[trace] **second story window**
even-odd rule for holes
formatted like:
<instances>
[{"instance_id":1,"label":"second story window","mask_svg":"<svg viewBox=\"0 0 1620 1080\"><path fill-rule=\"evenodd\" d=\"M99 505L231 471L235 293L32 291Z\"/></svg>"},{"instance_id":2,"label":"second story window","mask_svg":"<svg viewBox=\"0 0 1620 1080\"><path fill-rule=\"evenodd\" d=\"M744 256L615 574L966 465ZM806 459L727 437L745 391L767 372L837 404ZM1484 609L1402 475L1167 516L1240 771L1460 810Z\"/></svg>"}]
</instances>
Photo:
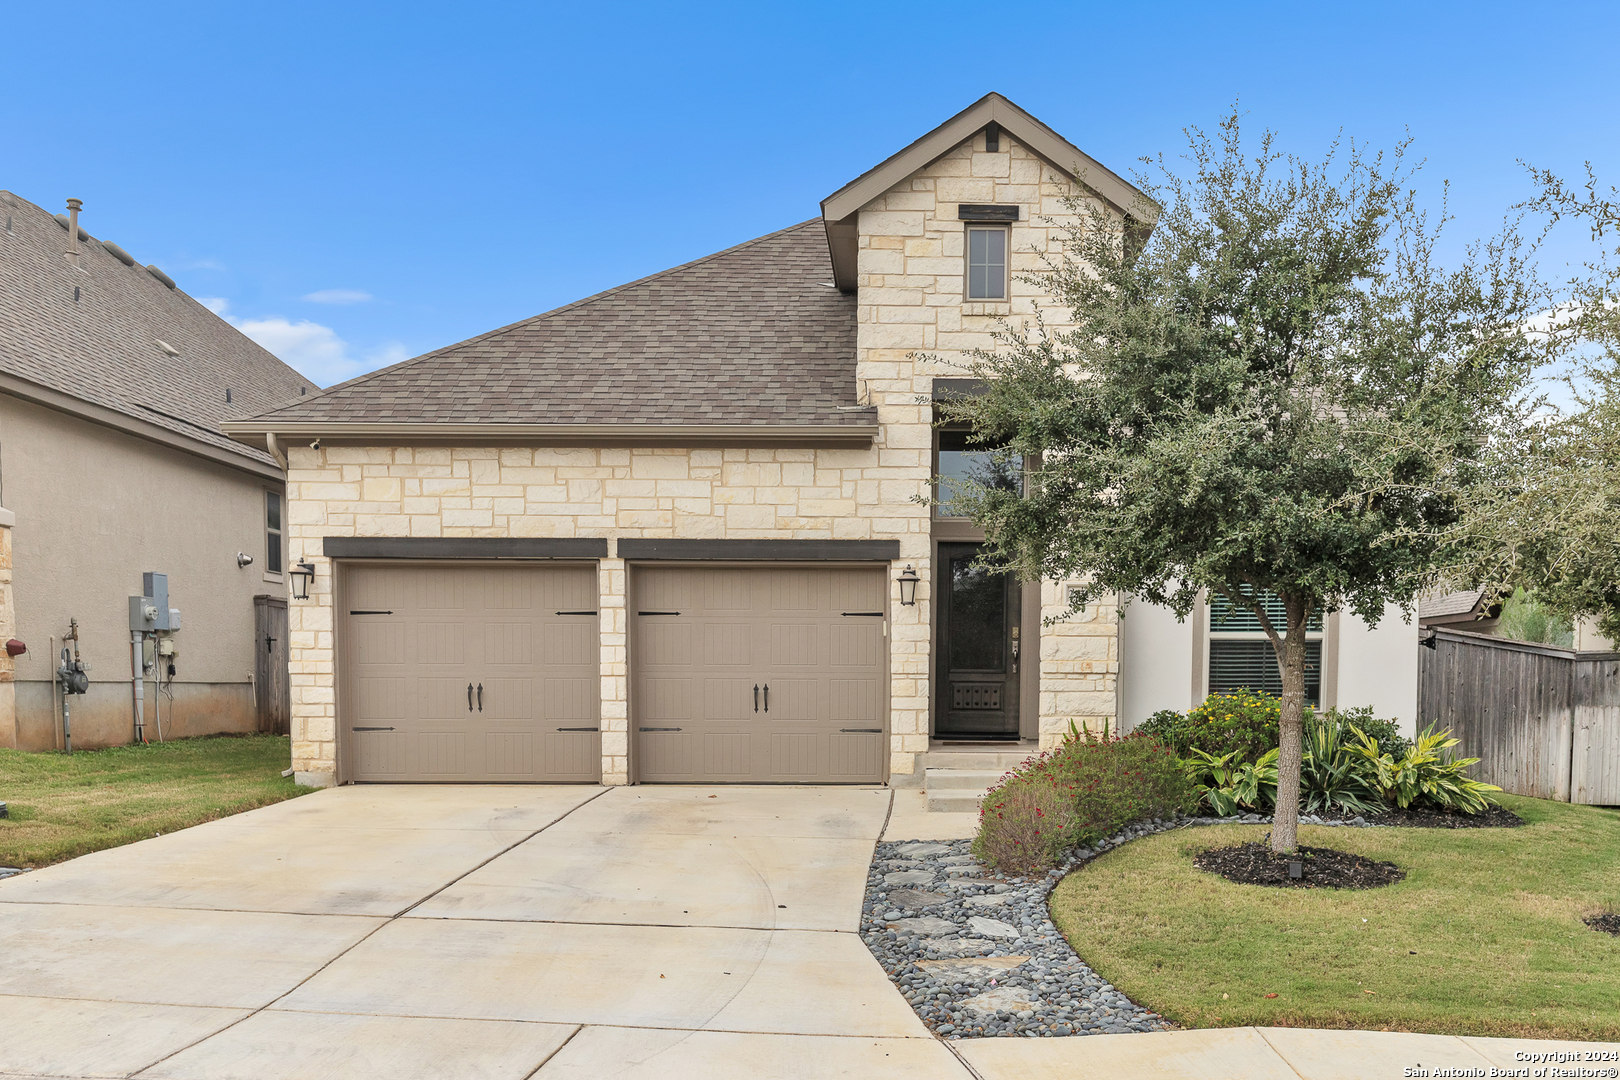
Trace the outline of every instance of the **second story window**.
<instances>
[{"instance_id":1,"label":"second story window","mask_svg":"<svg viewBox=\"0 0 1620 1080\"><path fill-rule=\"evenodd\" d=\"M970 227L967 231L967 300L1003 300L1007 298L1007 259L1008 231L1003 227Z\"/></svg>"}]
</instances>

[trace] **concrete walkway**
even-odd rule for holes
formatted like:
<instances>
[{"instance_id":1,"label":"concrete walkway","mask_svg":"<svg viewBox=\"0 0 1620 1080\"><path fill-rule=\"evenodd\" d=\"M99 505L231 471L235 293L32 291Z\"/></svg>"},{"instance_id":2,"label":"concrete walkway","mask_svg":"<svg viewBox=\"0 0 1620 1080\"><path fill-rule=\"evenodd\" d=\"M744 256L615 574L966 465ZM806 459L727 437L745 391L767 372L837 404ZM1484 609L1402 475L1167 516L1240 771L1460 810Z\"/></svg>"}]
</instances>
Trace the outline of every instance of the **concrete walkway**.
<instances>
[{"instance_id":1,"label":"concrete walkway","mask_svg":"<svg viewBox=\"0 0 1620 1080\"><path fill-rule=\"evenodd\" d=\"M887 820L889 839L931 838L970 827L972 815L923 815L887 789L690 787L399 787L336 789L0 881L0 1077L129 1077L210 1080L524 1078L904 1077L996 1080L1042 1076L1396 1076L1413 1063L1510 1065L1516 1045L1498 1040L1252 1029L1049 1040L936 1041L917 1019L855 934L868 861Z\"/></svg>"}]
</instances>

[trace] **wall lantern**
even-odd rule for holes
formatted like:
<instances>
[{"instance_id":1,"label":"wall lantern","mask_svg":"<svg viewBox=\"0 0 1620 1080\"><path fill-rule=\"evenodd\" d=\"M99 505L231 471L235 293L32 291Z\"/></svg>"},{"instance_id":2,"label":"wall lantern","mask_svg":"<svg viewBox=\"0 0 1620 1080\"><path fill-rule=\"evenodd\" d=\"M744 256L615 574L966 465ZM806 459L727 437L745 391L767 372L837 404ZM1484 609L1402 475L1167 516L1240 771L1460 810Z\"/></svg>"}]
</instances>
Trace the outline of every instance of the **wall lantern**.
<instances>
[{"instance_id":1,"label":"wall lantern","mask_svg":"<svg viewBox=\"0 0 1620 1080\"><path fill-rule=\"evenodd\" d=\"M920 579L912 565L908 564L904 570L897 579L900 589L900 599L903 606L915 606L917 585Z\"/></svg>"},{"instance_id":2,"label":"wall lantern","mask_svg":"<svg viewBox=\"0 0 1620 1080\"><path fill-rule=\"evenodd\" d=\"M302 559L290 569L292 592L295 599L308 599L309 589L317 570L314 565Z\"/></svg>"}]
</instances>

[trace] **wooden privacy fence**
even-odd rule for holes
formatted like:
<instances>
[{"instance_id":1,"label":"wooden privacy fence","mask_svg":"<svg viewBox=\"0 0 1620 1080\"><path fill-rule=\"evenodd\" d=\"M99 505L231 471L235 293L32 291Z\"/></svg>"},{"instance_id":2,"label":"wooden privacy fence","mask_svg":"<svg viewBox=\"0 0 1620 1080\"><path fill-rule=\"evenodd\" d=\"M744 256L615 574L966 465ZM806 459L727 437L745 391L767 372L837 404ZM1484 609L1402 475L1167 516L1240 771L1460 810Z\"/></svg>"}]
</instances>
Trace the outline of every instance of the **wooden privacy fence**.
<instances>
[{"instance_id":1,"label":"wooden privacy fence","mask_svg":"<svg viewBox=\"0 0 1620 1080\"><path fill-rule=\"evenodd\" d=\"M1438 730L1449 728L1462 742L1453 752L1481 759L1471 774L1514 794L1596 805L1620 805L1620 652L1585 652L1513 641L1470 632L1436 629L1433 649L1421 648L1418 730L1436 721Z\"/></svg>"}]
</instances>

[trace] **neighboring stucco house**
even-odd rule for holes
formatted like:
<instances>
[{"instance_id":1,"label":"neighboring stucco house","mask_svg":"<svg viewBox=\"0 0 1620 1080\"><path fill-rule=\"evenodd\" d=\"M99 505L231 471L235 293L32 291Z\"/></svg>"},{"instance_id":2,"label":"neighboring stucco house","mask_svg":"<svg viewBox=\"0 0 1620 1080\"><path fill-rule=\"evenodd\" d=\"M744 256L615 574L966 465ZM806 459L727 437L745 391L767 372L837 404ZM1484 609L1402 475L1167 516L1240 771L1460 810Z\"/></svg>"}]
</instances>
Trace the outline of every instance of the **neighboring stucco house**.
<instances>
[{"instance_id":1,"label":"neighboring stucco house","mask_svg":"<svg viewBox=\"0 0 1620 1080\"><path fill-rule=\"evenodd\" d=\"M175 655L159 655L154 639L143 694L146 739L273 727L285 717L284 630L286 595L279 550L284 474L265 447L247 447L224 436L218 424L228 416L271 407L313 388L305 379L179 289L159 269L141 266L117 244L102 241L16 195L0 190L0 510L1 639L20 638L28 651L12 660L0 654L0 746L36 750L62 748L61 699L54 675L63 638L77 619L79 653L89 665L90 691L70 700L73 746L83 748L128 743L134 738L134 672L129 597L142 595L145 572L167 574L170 606L181 611L181 629L168 636Z\"/></svg>"},{"instance_id":2,"label":"neighboring stucco house","mask_svg":"<svg viewBox=\"0 0 1620 1080\"><path fill-rule=\"evenodd\" d=\"M225 426L247 445L287 447L290 558L309 561L314 584L292 607L293 764L305 781L432 780L749 781L919 784L941 747L998 742L1012 752L1056 744L1070 727L1142 718L1120 708L1120 621L1109 603L1043 628L1042 618L1065 609L1067 582L1021 585L972 568L979 531L927 502L933 479L994 465L935 422L934 395L963 390L962 351L992 344L998 320L1064 316L1020 277L1058 250L1071 193L1122 217L1138 204L1138 191L1018 107L992 93L826 198L820 217ZM1347 645L1358 631L1342 625L1337 677L1341 701L1376 680ZM1191 657L1161 659L1147 639L1140 647L1186 706L1198 677ZM1171 652L1196 631L1174 624L1158 630Z\"/></svg>"}]
</instances>

